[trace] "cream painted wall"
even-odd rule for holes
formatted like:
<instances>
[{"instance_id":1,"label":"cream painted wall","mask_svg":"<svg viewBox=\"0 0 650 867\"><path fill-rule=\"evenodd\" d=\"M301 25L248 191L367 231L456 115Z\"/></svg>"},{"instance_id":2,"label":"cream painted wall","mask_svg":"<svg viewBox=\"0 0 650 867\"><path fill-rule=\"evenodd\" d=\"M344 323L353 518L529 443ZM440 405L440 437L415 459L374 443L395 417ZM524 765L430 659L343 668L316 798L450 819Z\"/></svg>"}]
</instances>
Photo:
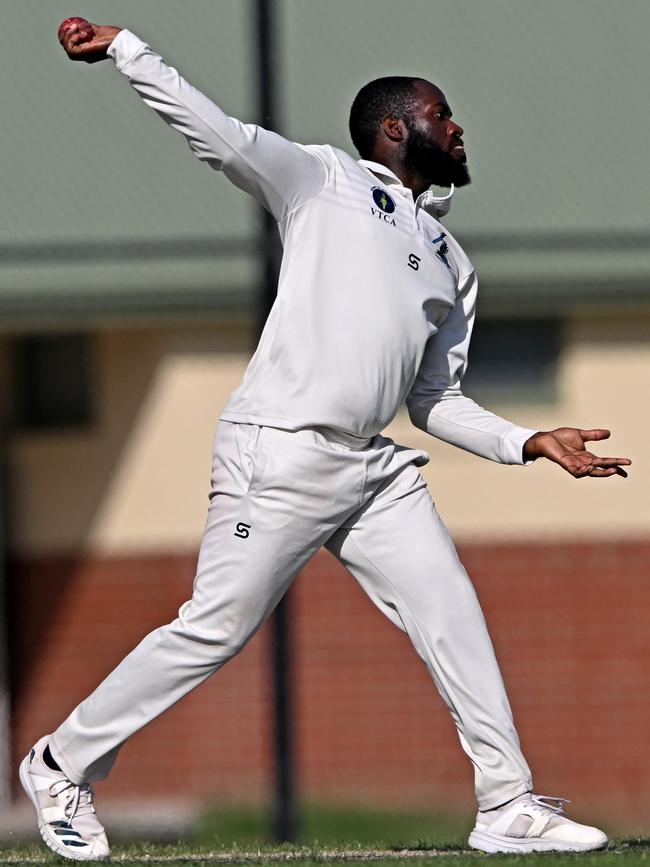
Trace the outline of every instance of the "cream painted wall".
<instances>
[{"instance_id":1,"label":"cream painted wall","mask_svg":"<svg viewBox=\"0 0 650 867\"><path fill-rule=\"evenodd\" d=\"M92 430L76 434L15 436L10 443L11 492L10 535L14 551L33 556L82 549L105 554L194 549L198 545L205 517L209 484L211 443L220 408L239 381L246 362L247 334L208 326L183 330L162 329L103 333L97 336L98 420ZM601 454L629 455L635 460L629 479L574 480L555 466L538 464L526 469L492 464L440 443L414 429L402 414L387 432L401 441L426 448L433 459L423 470L442 516L457 539L632 537L650 534L650 499L647 494L650 464L645 447L650 416L647 379L650 368L650 318L616 319L578 319L569 327L561 365L558 403L544 406L491 406L502 415L534 428L568 425L612 428L611 444L595 446Z\"/></svg>"},{"instance_id":2,"label":"cream painted wall","mask_svg":"<svg viewBox=\"0 0 650 867\"><path fill-rule=\"evenodd\" d=\"M209 487L212 437L221 405L237 383L246 364L247 333L211 327L186 329L156 329L101 332L96 338L95 357L97 420L89 430L75 433L14 435L10 443L10 537L12 549L30 556L86 549L107 554L164 549L175 550L194 549L201 535Z\"/></svg>"}]
</instances>

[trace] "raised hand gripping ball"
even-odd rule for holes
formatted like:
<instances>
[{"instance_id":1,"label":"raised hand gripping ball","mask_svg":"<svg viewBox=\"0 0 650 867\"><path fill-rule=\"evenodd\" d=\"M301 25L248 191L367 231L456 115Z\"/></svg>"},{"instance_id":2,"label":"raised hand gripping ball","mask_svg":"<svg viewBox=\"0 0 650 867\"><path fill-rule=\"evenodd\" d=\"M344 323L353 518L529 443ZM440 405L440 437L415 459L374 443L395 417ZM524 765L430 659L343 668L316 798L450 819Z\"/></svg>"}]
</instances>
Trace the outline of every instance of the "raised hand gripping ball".
<instances>
[{"instance_id":1,"label":"raised hand gripping ball","mask_svg":"<svg viewBox=\"0 0 650 867\"><path fill-rule=\"evenodd\" d=\"M73 24L79 26L80 42L86 42L91 41L94 37L94 32L91 24L86 19L79 17L69 17L60 24L58 31L58 35L59 41L62 41L64 34Z\"/></svg>"}]
</instances>

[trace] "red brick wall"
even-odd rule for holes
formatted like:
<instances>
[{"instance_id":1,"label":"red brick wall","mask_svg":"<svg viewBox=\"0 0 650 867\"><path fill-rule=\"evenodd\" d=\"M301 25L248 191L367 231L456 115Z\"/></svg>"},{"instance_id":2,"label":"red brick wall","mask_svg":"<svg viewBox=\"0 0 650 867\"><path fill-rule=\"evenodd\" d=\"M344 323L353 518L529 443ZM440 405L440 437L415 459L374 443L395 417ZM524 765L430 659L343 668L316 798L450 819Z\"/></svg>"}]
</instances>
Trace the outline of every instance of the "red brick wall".
<instances>
[{"instance_id":1,"label":"red brick wall","mask_svg":"<svg viewBox=\"0 0 650 867\"><path fill-rule=\"evenodd\" d=\"M648 629L650 541L618 543L466 545L460 551L479 592L505 677L524 749L535 774L537 791L572 798L580 814L626 832L648 830L650 809L649 682L650 639ZM472 774L445 708L406 637L381 617L348 573L324 552L313 560L291 591L295 647L297 759L301 792L313 798L339 798L472 809ZM14 563L10 581L11 661L14 701L14 747L17 760L37 737L53 728L148 630L171 618L192 589L194 557L152 556L141 558ZM270 675L267 632L265 628L227 668L126 744L111 779L102 786L102 799L121 793L173 794L251 800L266 799L270 788Z\"/></svg>"}]
</instances>

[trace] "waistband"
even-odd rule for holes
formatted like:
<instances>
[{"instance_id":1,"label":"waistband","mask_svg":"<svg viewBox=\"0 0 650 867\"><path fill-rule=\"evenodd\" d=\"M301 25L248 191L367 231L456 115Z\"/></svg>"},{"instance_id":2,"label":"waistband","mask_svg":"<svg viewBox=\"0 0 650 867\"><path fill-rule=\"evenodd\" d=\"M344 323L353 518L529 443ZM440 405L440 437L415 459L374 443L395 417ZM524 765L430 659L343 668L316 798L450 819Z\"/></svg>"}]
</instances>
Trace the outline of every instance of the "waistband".
<instances>
[{"instance_id":1,"label":"waistband","mask_svg":"<svg viewBox=\"0 0 650 867\"><path fill-rule=\"evenodd\" d=\"M351 434L346 433L327 427L322 426L312 428L330 442L352 451L360 451L366 449L374 437L365 438L357 437Z\"/></svg>"}]
</instances>

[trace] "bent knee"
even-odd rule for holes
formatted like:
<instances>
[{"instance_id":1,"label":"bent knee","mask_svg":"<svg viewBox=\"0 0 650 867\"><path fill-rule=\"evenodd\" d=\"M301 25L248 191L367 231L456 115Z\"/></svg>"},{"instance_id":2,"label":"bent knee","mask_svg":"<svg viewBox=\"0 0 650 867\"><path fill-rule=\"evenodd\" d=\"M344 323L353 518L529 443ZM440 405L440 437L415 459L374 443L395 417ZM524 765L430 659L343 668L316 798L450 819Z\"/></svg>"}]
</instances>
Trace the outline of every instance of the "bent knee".
<instances>
[{"instance_id":1,"label":"bent knee","mask_svg":"<svg viewBox=\"0 0 650 867\"><path fill-rule=\"evenodd\" d=\"M166 627L175 637L184 643L203 649L207 655L213 656L218 660L228 659L240 652L257 629L257 623L236 615L204 617L199 618L191 617L191 608L184 616L182 615Z\"/></svg>"}]
</instances>

